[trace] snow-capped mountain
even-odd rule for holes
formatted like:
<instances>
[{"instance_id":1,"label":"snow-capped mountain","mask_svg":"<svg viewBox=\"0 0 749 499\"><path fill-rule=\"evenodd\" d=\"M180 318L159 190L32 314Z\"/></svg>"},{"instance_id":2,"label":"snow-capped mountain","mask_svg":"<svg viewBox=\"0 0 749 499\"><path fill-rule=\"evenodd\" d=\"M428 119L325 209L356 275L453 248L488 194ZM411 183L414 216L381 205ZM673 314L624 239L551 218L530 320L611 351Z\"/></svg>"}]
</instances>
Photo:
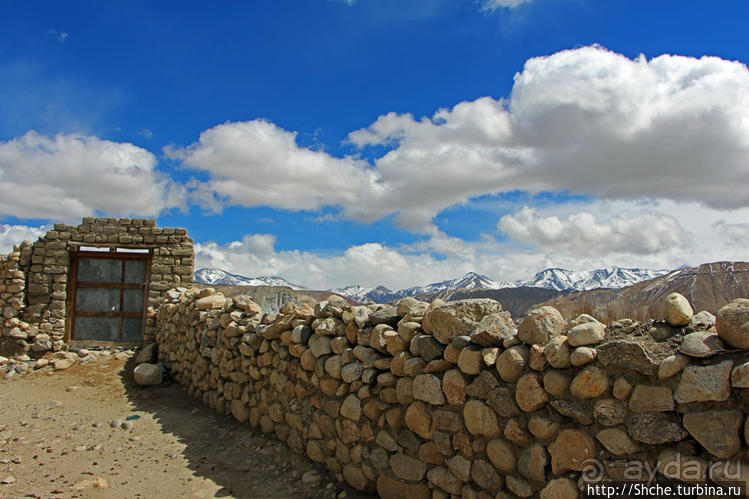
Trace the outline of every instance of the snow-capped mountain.
<instances>
[{"instance_id":1,"label":"snow-capped mountain","mask_svg":"<svg viewBox=\"0 0 749 499\"><path fill-rule=\"evenodd\" d=\"M308 289L308 288L292 283L280 277L274 276L262 276L251 278L240 275L230 273L219 269L204 268L194 272L194 282L201 284L214 285L256 286L284 286L296 290Z\"/></svg>"},{"instance_id":2,"label":"snow-capped mountain","mask_svg":"<svg viewBox=\"0 0 749 499\"><path fill-rule=\"evenodd\" d=\"M652 270L648 269L613 267L588 271L573 271L557 268L551 268L540 271L531 279L512 282L493 280L483 275L471 272L459 278L403 289L395 292L383 286L363 286L355 285L328 290L360 303L373 302L382 303L408 296L431 294L460 289L472 290L529 287L545 288L556 291L583 291L601 288L622 288L666 274L667 270ZM285 286L297 290L309 289L292 283L280 277L270 277L264 276L251 278L217 269L204 268L195 272L195 282L212 285L264 286Z\"/></svg>"},{"instance_id":3,"label":"snow-capped mountain","mask_svg":"<svg viewBox=\"0 0 749 499\"><path fill-rule=\"evenodd\" d=\"M339 288L331 290L332 292L350 299L359 303L366 303L371 301L377 303L384 303L398 297L391 290L383 286L365 286L354 285L343 288Z\"/></svg>"},{"instance_id":4,"label":"snow-capped mountain","mask_svg":"<svg viewBox=\"0 0 749 499\"><path fill-rule=\"evenodd\" d=\"M514 283L494 281L485 276L472 272L470 272L460 278L430 284L423 286L415 286L394 292L382 286L361 287L356 285L338 289L330 290L360 303L371 301L382 303L404 297L438 292L448 290L463 289L500 289L504 287L514 287Z\"/></svg>"},{"instance_id":5,"label":"snow-capped mountain","mask_svg":"<svg viewBox=\"0 0 749 499\"><path fill-rule=\"evenodd\" d=\"M398 291L396 294L402 296L410 296L418 294L432 293L463 288L468 289L500 289L506 287L514 287L513 283L497 281L492 280L485 276L473 272L469 272L462 277L430 284L423 286L417 286Z\"/></svg>"},{"instance_id":6,"label":"snow-capped mountain","mask_svg":"<svg viewBox=\"0 0 749 499\"><path fill-rule=\"evenodd\" d=\"M573 290L582 291L600 288L620 288L632 285L644 280L651 279L666 274L669 270L654 270L648 269L612 267L608 268L577 272L558 268L550 268L539 272L532 278L526 281L516 281L516 286L539 287L560 291Z\"/></svg>"}]
</instances>

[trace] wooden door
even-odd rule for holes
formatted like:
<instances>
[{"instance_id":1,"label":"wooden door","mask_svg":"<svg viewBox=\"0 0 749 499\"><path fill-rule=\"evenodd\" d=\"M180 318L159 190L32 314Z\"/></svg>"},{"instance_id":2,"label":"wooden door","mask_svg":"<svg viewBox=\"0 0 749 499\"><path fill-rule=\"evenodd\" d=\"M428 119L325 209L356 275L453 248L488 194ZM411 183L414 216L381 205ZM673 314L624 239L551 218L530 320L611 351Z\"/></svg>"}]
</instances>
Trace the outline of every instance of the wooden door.
<instances>
[{"instance_id":1,"label":"wooden door","mask_svg":"<svg viewBox=\"0 0 749 499\"><path fill-rule=\"evenodd\" d=\"M79 344L124 343L140 343L142 339L150 259L150 253L119 253L113 249L108 252L93 252L79 251L72 254L70 281L73 287L69 288L68 318L69 340Z\"/></svg>"}]
</instances>

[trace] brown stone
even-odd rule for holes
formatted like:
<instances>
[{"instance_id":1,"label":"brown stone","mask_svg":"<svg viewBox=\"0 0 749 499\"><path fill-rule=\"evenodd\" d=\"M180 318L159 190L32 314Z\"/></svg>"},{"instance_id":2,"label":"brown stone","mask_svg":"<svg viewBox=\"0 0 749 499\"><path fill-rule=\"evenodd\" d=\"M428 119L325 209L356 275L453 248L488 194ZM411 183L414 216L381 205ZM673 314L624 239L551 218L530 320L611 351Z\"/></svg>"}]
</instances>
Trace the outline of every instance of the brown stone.
<instances>
[{"instance_id":1,"label":"brown stone","mask_svg":"<svg viewBox=\"0 0 749 499\"><path fill-rule=\"evenodd\" d=\"M514 470L516 464L516 460L512 445L504 439L497 438L489 441L486 448L487 455L492 464L499 470L506 473Z\"/></svg>"},{"instance_id":2,"label":"brown stone","mask_svg":"<svg viewBox=\"0 0 749 499\"><path fill-rule=\"evenodd\" d=\"M575 481L568 478L557 478L548 482L546 486L540 491L540 499L577 499L579 496L579 492Z\"/></svg>"},{"instance_id":3,"label":"brown stone","mask_svg":"<svg viewBox=\"0 0 749 499\"><path fill-rule=\"evenodd\" d=\"M624 455L631 454L638 451L641 448L631 440L627 433L619 428L607 428L597 433L596 437L604 446L607 450L616 455Z\"/></svg>"},{"instance_id":4,"label":"brown stone","mask_svg":"<svg viewBox=\"0 0 749 499\"><path fill-rule=\"evenodd\" d=\"M544 388L552 397L557 398L564 396L570 384L570 377L556 370L549 370L544 374L543 381Z\"/></svg>"},{"instance_id":5,"label":"brown stone","mask_svg":"<svg viewBox=\"0 0 749 499\"><path fill-rule=\"evenodd\" d=\"M467 385L463 374L457 369L448 370L443 376L442 383L442 389L449 404L455 406L461 406L464 404L466 397L466 389Z\"/></svg>"},{"instance_id":6,"label":"brown stone","mask_svg":"<svg viewBox=\"0 0 749 499\"><path fill-rule=\"evenodd\" d=\"M415 484L406 483L391 477L386 473L380 473L377 480L377 493L383 499L431 499L431 491L425 483Z\"/></svg>"},{"instance_id":7,"label":"brown stone","mask_svg":"<svg viewBox=\"0 0 749 499\"><path fill-rule=\"evenodd\" d=\"M468 431L474 435L479 435L487 437L492 437L498 435L500 431L496 413L490 408L480 401L476 400L470 400L465 405L463 409L464 422Z\"/></svg>"},{"instance_id":8,"label":"brown stone","mask_svg":"<svg viewBox=\"0 0 749 499\"><path fill-rule=\"evenodd\" d=\"M545 482L545 468L548 462L548 455L544 446L538 443L533 443L522 451L518 460L517 467L518 471L525 477L531 480L541 482Z\"/></svg>"},{"instance_id":9,"label":"brown stone","mask_svg":"<svg viewBox=\"0 0 749 499\"><path fill-rule=\"evenodd\" d=\"M629 409L634 412L647 412L670 411L674 410L675 406L670 387L662 386L636 385L629 400Z\"/></svg>"},{"instance_id":10,"label":"brown stone","mask_svg":"<svg viewBox=\"0 0 749 499\"><path fill-rule=\"evenodd\" d=\"M572 381L570 385L570 394L577 398L595 398L605 394L609 387L609 379L605 372L601 369L595 366L588 366L581 371Z\"/></svg>"},{"instance_id":11,"label":"brown stone","mask_svg":"<svg viewBox=\"0 0 749 499\"><path fill-rule=\"evenodd\" d=\"M460 495L462 487L462 481L458 478L447 468L441 466L437 466L430 469L427 474L427 480L435 486L451 494Z\"/></svg>"},{"instance_id":12,"label":"brown stone","mask_svg":"<svg viewBox=\"0 0 749 499\"><path fill-rule=\"evenodd\" d=\"M596 457L596 447L595 442L591 436L583 431L567 429L560 432L557 438L549 447L549 452L551 455L551 464L553 473L558 476L568 471L580 471L586 468L587 461Z\"/></svg>"},{"instance_id":13,"label":"brown stone","mask_svg":"<svg viewBox=\"0 0 749 499\"><path fill-rule=\"evenodd\" d=\"M415 481L420 481L424 476L426 472L426 464L419 460L404 454L396 454L391 457L390 462L391 468L395 476L404 480Z\"/></svg>"},{"instance_id":14,"label":"brown stone","mask_svg":"<svg viewBox=\"0 0 749 499\"><path fill-rule=\"evenodd\" d=\"M431 439L433 435L432 422L431 416L432 412L428 405L421 401L416 401L409 406L406 412L405 418L406 426L412 431L425 439Z\"/></svg>"},{"instance_id":15,"label":"brown stone","mask_svg":"<svg viewBox=\"0 0 749 499\"><path fill-rule=\"evenodd\" d=\"M739 435L739 430L742 424L743 417L741 412L737 410L709 410L689 413L684 416L683 423L686 429L705 449L716 457L725 459L733 456L741 447L741 441Z\"/></svg>"},{"instance_id":16,"label":"brown stone","mask_svg":"<svg viewBox=\"0 0 749 499\"><path fill-rule=\"evenodd\" d=\"M545 345L551 338L561 335L563 330L564 320L558 310L550 306L543 306L530 311L521 323L518 329L518 338L523 342L527 344L538 344Z\"/></svg>"},{"instance_id":17,"label":"brown stone","mask_svg":"<svg viewBox=\"0 0 749 499\"><path fill-rule=\"evenodd\" d=\"M516 401L521 410L528 412L533 412L544 406L549 399L549 396L539 383L538 376L532 373L525 375L518 380L515 395Z\"/></svg>"},{"instance_id":18,"label":"brown stone","mask_svg":"<svg viewBox=\"0 0 749 499\"><path fill-rule=\"evenodd\" d=\"M570 350L567 337L562 335L551 338L544 348L544 354L550 365L555 368L562 369L570 367L571 362L570 357Z\"/></svg>"},{"instance_id":19,"label":"brown stone","mask_svg":"<svg viewBox=\"0 0 749 499\"><path fill-rule=\"evenodd\" d=\"M471 471L471 477L476 484L482 489L492 493L494 493L502 487L503 483L502 477L499 475L491 464L485 460L481 459L477 459L472 462Z\"/></svg>"},{"instance_id":20,"label":"brown stone","mask_svg":"<svg viewBox=\"0 0 749 499\"><path fill-rule=\"evenodd\" d=\"M343 467L343 475L346 482L354 488L365 493L370 487L370 483L359 467L348 463L347 465Z\"/></svg>"},{"instance_id":21,"label":"brown stone","mask_svg":"<svg viewBox=\"0 0 749 499\"><path fill-rule=\"evenodd\" d=\"M503 381L510 383L514 383L521 375L524 367L527 363L529 358L529 349L525 346L517 345L506 350L497 358L496 367L498 372Z\"/></svg>"}]
</instances>

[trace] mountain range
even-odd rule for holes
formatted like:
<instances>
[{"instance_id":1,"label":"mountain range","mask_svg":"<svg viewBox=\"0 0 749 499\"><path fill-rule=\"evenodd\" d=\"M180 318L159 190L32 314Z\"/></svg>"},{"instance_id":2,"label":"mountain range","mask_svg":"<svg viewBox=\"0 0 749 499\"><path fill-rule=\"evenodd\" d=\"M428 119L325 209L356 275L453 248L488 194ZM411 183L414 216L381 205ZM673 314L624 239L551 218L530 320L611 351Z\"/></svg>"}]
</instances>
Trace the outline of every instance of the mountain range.
<instances>
[{"instance_id":1,"label":"mountain range","mask_svg":"<svg viewBox=\"0 0 749 499\"><path fill-rule=\"evenodd\" d=\"M540 271L530 279L511 282L493 280L483 275L471 272L459 278L393 291L383 286L365 286L355 285L328 290L356 302L363 303L369 302L384 303L407 296L424 295L431 295L458 290L493 290L525 287L542 288L558 292L563 291L582 291L601 288L621 288L665 274L667 270L652 270L648 269L613 267L609 268L578 272L557 268L551 268ZM217 269L204 268L195 272L195 282L200 284L244 286L285 286L295 290L309 289L292 283L280 277L263 276L251 278Z\"/></svg>"},{"instance_id":2,"label":"mountain range","mask_svg":"<svg viewBox=\"0 0 749 499\"><path fill-rule=\"evenodd\" d=\"M280 277L274 276L270 276L248 277L237 274L233 274L220 269L210 268L202 268L194 272L194 282L200 284L230 286L277 286L288 287L294 290L306 290L307 288L290 282Z\"/></svg>"}]
</instances>

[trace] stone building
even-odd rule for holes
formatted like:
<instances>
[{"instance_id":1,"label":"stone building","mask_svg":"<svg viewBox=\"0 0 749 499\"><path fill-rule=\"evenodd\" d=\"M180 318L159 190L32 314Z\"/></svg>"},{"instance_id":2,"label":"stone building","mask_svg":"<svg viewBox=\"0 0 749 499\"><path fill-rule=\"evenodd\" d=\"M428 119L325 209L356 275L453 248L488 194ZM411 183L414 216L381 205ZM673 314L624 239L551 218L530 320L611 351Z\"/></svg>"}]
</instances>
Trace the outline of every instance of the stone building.
<instances>
[{"instance_id":1,"label":"stone building","mask_svg":"<svg viewBox=\"0 0 749 499\"><path fill-rule=\"evenodd\" d=\"M131 344L153 341L155 323L153 311L170 288L192 283L194 264L193 242L184 228L158 228L154 219L124 218L90 218L83 218L81 225L55 224L53 229L33 243L26 241L0 260L0 308L3 314L2 335L0 339L0 355L22 352L39 355L49 350L60 350L67 344Z\"/></svg>"}]
</instances>

